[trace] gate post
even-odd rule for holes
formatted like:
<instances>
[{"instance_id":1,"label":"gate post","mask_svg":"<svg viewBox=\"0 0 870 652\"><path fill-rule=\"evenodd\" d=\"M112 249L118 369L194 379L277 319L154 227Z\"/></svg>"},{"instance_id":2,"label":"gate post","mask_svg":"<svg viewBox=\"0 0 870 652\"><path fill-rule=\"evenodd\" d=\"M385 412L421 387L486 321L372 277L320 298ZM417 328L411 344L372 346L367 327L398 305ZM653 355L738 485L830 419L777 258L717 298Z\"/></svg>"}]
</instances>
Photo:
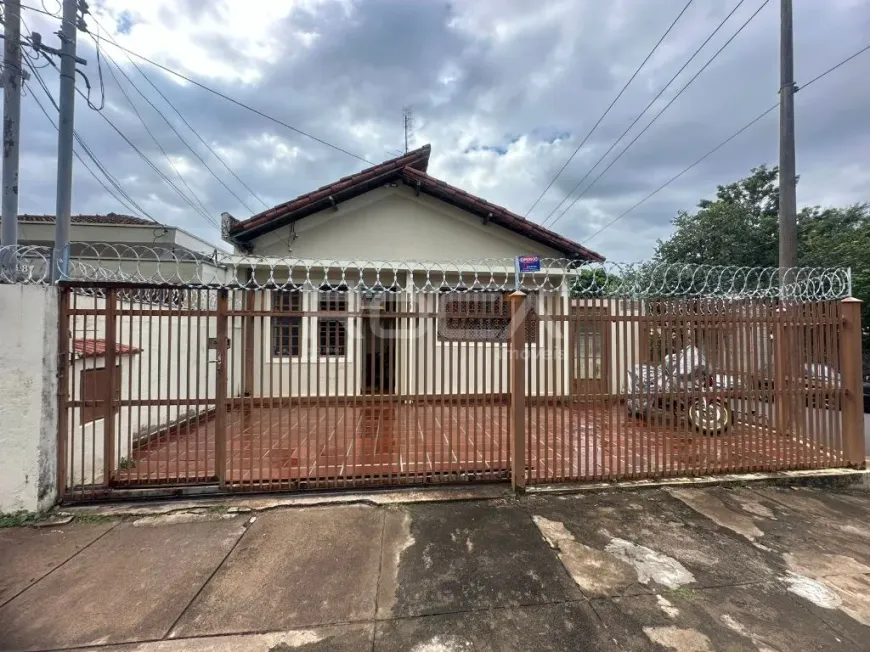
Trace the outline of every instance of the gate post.
<instances>
[{"instance_id":1,"label":"gate post","mask_svg":"<svg viewBox=\"0 0 870 652\"><path fill-rule=\"evenodd\" d=\"M227 379L228 299L228 290L221 287L218 291L216 326L217 352L215 390L215 474L220 485L224 487L226 480L226 458L227 394Z\"/></svg>"},{"instance_id":2,"label":"gate post","mask_svg":"<svg viewBox=\"0 0 870 652\"><path fill-rule=\"evenodd\" d=\"M511 379L511 396L510 400L513 441L511 463L511 476L512 488L516 491L524 491L526 484L526 465L525 400L525 368L523 356L525 341L525 312L524 302L526 295L518 289L509 296L510 313L511 317L510 328L509 360Z\"/></svg>"},{"instance_id":3,"label":"gate post","mask_svg":"<svg viewBox=\"0 0 870 652\"><path fill-rule=\"evenodd\" d=\"M57 452L57 501L63 500L66 489L67 479L67 469L66 462L68 439L68 407L67 403L69 399L70 335L69 327L70 289L63 286L56 286L59 293L58 330L58 369L57 373L58 383L57 389L58 429Z\"/></svg>"},{"instance_id":4,"label":"gate post","mask_svg":"<svg viewBox=\"0 0 870 652\"><path fill-rule=\"evenodd\" d=\"M116 287L106 288L105 333L105 372L107 380L102 401L104 408L104 427L103 432L104 442L103 477L105 485L112 485L116 453L115 442L115 410L116 400L115 391L116 383L117 293ZM117 378L118 386L120 386L120 378Z\"/></svg>"},{"instance_id":5,"label":"gate post","mask_svg":"<svg viewBox=\"0 0 870 652\"><path fill-rule=\"evenodd\" d=\"M840 360L843 388L843 437L844 453L847 465L851 467L864 468L866 455L863 428L863 404L861 338L861 300L854 298L846 298L841 303L842 324L841 329Z\"/></svg>"}]
</instances>

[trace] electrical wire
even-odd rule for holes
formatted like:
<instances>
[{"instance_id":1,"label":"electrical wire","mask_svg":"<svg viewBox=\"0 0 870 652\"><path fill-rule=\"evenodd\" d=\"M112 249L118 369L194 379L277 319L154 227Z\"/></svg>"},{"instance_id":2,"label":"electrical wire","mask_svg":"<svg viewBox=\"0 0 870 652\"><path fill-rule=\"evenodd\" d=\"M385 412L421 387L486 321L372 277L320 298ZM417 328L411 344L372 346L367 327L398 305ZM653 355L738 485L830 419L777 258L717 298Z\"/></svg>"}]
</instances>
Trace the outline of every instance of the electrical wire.
<instances>
[{"instance_id":1,"label":"electrical wire","mask_svg":"<svg viewBox=\"0 0 870 652\"><path fill-rule=\"evenodd\" d=\"M182 121L185 125L234 178L256 199L267 209L272 207L262 199L248 184L244 182L219 154L199 133L187 120L180 111L153 82L150 78L129 55L125 54L128 60L145 80L160 96ZM217 180L243 205L252 213L256 213L225 184L184 140L169 121L163 118L188 147L201 161ZM146 96L139 91L140 93L162 117L164 116L155 105L148 100ZM106 31L91 13L92 18L99 28ZM123 70L117 63L112 60L119 69L123 75ZM135 89L136 87L134 83L128 79Z\"/></svg>"},{"instance_id":2,"label":"electrical wire","mask_svg":"<svg viewBox=\"0 0 870 652\"><path fill-rule=\"evenodd\" d=\"M557 218L550 223L550 227L556 224L598 181L635 143L703 72L758 14L771 0L765 0L755 11L738 29L713 55L674 96L607 166L565 209ZM593 167L593 170L604 158L603 156Z\"/></svg>"},{"instance_id":3,"label":"electrical wire","mask_svg":"<svg viewBox=\"0 0 870 652\"><path fill-rule=\"evenodd\" d=\"M169 165L193 198L197 203L202 212L209 213L201 199L191 187L180 172L156 137L150 129L130 97L121 85L110 64L107 61L107 69L121 93L125 98L143 127L154 143L163 155Z\"/></svg>"},{"instance_id":4,"label":"electrical wire","mask_svg":"<svg viewBox=\"0 0 870 652\"><path fill-rule=\"evenodd\" d=\"M213 226L220 229L220 225L208 212L201 209L182 192L180 188L147 157L112 121L104 112L96 112L96 115L100 116L154 172L177 193L179 197L197 213ZM79 88L76 88L76 92L84 98L84 95ZM55 62L51 62L53 67L60 72L57 68Z\"/></svg>"},{"instance_id":5,"label":"electrical wire","mask_svg":"<svg viewBox=\"0 0 870 652\"><path fill-rule=\"evenodd\" d=\"M22 25L27 34L22 38L30 47L21 49L21 52L33 61L38 61L40 57L39 53L32 52L28 49L32 48L32 32L23 17L24 16L19 16ZM39 70L46 67L50 64L46 63L41 66L38 66Z\"/></svg>"},{"instance_id":6,"label":"electrical wire","mask_svg":"<svg viewBox=\"0 0 870 652\"><path fill-rule=\"evenodd\" d=\"M137 213L157 223L157 221L123 190L113 176L109 174L105 167L80 137L77 132L73 132L76 140L87 156L104 175L109 182L121 196L116 195L92 169L74 148L73 154L97 182L116 200L123 205L132 213ZM57 104L35 67L28 62L27 64L33 72L42 89L57 110ZM56 131L58 127L36 95L32 94L31 96Z\"/></svg>"},{"instance_id":7,"label":"electrical wire","mask_svg":"<svg viewBox=\"0 0 870 652\"><path fill-rule=\"evenodd\" d=\"M635 126L651 107L665 92L670 86L723 27L726 23L746 0L740 0L720 22L675 74L664 84L656 95L644 108L608 149L565 196L560 202L544 219L540 224L545 225L552 217L581 185L601 162L619 143L631 129Z\"/></svg>"},{"instance_id":8,"label":"electrical wire","mask_svg":"<svg viewBox=\"0 0 870 652\"><path fill-rule=\"evenodd\" d=\"M781 106L777 102L701 157L674 176L587 238L583 241L583 245L596 237L605 230L627 215L692 169L768 115ZM870 44L800 86L798 90L804 89L828 75L865 52L870 51Z\"/></svg>"},{"instance_id":9,"label":"electrical wire","mask_svg":"<svg viewBox=\"0 0 870 652\"><path fill-rule=\"evenodd\" d=\"M124 189L117 180L93 152L81 137L75 129L74 131L74 137L85 153L97 167L116 190L132 204L144 215L156 223L158 222L140 206L135 201ZM52 95L41 75L34 68L32 64L28 64L33 72L35 77L51 102L55 109L59 112L59 107L57 102Z\"/></svg>"},{"instance_id":10,"label":"electrical wire","mask_svg":"<svg viewBox=\"0 0 870 652\"><path fill-rule=\"evenodd\" d=\"M369 165L375 165L375 163L350 151L282 121L204 84L133 51L121 45L112 39L104 36L96 36L101 40L165 72L185 81L255 114L296 133L341 153L345 154ZM31 6L21 5L21 9L26 9L57 18L58 16Z\"/></svg>"},{"instance_id":11,"label":"electrical wire","mask_svg":"<svg viewBox=\"0 0 870 652\"><path fill-rule=\"evenodd\" d=\"M569 164L575 157L616 103L621 97L649 60L683 15L687 10L694 0L689 0L679 13L640 64L613 100L586 135L549 183L526 212L525 218L530 214L564 171Z\"/></svg>"},{"instance_id":12,"label":"electrical wire","mask_svg":"<svg viewBox=\"0 0 870 652\"><path fill-rule=\"evenodd\" d=\"M90 101L90 85L86 75L82 73L88 88L88 98L87 103L90 108L97 111L102 110L105 104L105 89L102 69L101 50L99 40L95 38L91 35L94 42L99 82L101 97L100 106L98 107L93 106Z\"/></svg>"},{"instance_id":13,"label":"electrical wire","mask_svg":"<svg viewBox=\"0 0 870 652\"><path fill-rule=\"evenodd\" d=\"M159 108L150 100L127 74L119 64L110 55L106 54L107 63L107 67L117 83L117 79L109 66L114 65L132 87L157 113L187 148L203 165L214 178L241 204L252 214L257 213L218 176L208 164L185 139L179 131ZM242 182L242 183L266 208L270 207ZM187 122L182 115L182 119L187 125ZM204 142L202 138L197 134L201 141ZM194 131L192 127L188 124L189 128ZM230 170L232 175L238 177ZM165 97L163 98L172 106ZM175 109L176 113L181 114ZM225 167L230 168L224 163Z\"/></svg>"},{"instance_id":14,"label":"electrical wire","mask_svg":"<svg viewBox=\"0 0 870 652\"><path fill-rule=\"evenodd\" d=\"M157 147L173 171L190 194L201 210L208 213L208 210L203 202L190 186L185 179L157 138L148 126L133 101L121 85L111 66L107 62L106 67L119 90L135 113L146 133L150 136L152 141Z\"/></svg>"}]
</instances>

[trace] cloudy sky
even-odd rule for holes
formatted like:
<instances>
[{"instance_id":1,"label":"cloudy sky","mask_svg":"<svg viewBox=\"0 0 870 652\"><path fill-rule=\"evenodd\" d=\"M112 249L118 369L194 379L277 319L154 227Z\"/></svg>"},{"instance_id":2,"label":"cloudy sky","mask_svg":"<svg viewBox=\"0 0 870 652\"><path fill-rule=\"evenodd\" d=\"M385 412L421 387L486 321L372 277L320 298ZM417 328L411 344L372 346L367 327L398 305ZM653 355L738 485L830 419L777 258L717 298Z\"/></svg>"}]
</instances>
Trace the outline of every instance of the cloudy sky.
<instances>
[{"instance_id":1,"label":"cloudy sky","mask_svg":"<svg viewBox=\"0 0 870 652\"><path fill-rule=\"evenodd\" d=\"M91 0L90 28L132 50L371 162L386 159L403 149L402 106L414 107L413 147L432 143L429 173L524 215L685 4L687 0L296 0ZM776 111L671 185L591 240L599 229L777 101L779 2L772 0L651 127L552 227L615 260L637 260L651 255L657 238L667 238L674 213L714 194L716 185L740 178L753 166L776 162L778 147ZM278 203L366 167L365 163L269 121L138 60L139 67L229 166L267 205ZM796 97L799 204L845 204L870 200L870 51L801 92ZM263 208L190 131L122 52L107 44L105 50L141 92L155 104L240 201L214 177L110 61L104 59L105 115L188 195L176 169L215 221L223 210L243 218ZM633 83L529 217L542 223L739 1L695 0ZM151 216L218 242L218 231L162 181L101 117L79 98L75 119L80 135L127 191ZM870 43L870 0L795 0L795 77L800 85ZM56 132L36 106L35 97L48 107L43 91L31 79L23 105L20 212L54 213ZM764 2L744 0L720 31L580 187L581 192ZM73 212L130 212L76 164ZM57 46L58 20L25 9L25 28L41 32L46 43ZM93 40L80 32L80 47L95 103L100 95ZM49 66L39 71L56 96L57 74ZM25 0L24 4L55 11L58 0ZM121 91L125 90L154 137L150 137Z\"/></svg>"}]
</instances>

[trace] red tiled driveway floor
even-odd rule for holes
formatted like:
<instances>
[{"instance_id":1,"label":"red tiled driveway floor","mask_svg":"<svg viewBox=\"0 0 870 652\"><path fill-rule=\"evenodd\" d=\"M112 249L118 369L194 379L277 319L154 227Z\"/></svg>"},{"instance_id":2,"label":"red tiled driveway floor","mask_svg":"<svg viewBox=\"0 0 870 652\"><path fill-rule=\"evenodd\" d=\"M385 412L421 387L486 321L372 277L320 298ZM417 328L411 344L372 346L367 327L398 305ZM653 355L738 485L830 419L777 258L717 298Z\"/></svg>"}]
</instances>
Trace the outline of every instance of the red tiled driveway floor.
<instances>
[{"instance_id":1,"label":"red tiled driveway floor","mask_svg":"<svg viewBox=\"0 0 870 652\"><path fill-rule=\"evenodd\" d=\"M233 485L261 489L296 488L300 485L325 487L420 484L464 479L505 480L509 465L508 407L497 405L417 404L377 403L371 405L267 407L239 408L228 413L226 480ZM801 433L789 438L770 431L763 423L737 423L724 435L710 437L673 423L648 424L626 416L624 408L578 404L570 407L532 406L527 409L528 472L531 483L692 475L712 473L838 466L843 462L835 436L809 443ZM123 486L205 481L215 478L215 426L213 418L194 428L153 441L133 454L133 464L116 471L115 481Z\"/></svg>"}]
</instances>

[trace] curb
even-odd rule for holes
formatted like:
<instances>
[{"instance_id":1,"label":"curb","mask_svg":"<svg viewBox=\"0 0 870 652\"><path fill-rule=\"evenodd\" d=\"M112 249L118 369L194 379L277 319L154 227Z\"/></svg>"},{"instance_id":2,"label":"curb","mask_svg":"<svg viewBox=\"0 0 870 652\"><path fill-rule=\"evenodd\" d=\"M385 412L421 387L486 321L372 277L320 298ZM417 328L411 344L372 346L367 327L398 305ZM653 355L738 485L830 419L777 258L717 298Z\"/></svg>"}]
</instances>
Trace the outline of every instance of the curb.
<instances>
[{"instance_id":1,"label":"curb","mask_svg":"<svg viewBox=\"0 0 870 652\"><path fill-rule=\"evenodd\" d=\"M229 513L261 512L279 509L358 505L362 506L385 507L406 504L483 500L501 500L516 499L515 495L506 484L473 486L394 490L377 490L321 494L270 494L239 496L210 496L192 499L63 506L53 513L57 516L122 518L127 517L158 516L182 512L225 511ZM576 484L558 484L529 487L521 497L626 491L648 490L672 487L743 486L748 485L846 487L863 488L870 492L870 469L824 469L819 470L720 475L656 480L641 480Z\"/></svg>"}]
</instances>

